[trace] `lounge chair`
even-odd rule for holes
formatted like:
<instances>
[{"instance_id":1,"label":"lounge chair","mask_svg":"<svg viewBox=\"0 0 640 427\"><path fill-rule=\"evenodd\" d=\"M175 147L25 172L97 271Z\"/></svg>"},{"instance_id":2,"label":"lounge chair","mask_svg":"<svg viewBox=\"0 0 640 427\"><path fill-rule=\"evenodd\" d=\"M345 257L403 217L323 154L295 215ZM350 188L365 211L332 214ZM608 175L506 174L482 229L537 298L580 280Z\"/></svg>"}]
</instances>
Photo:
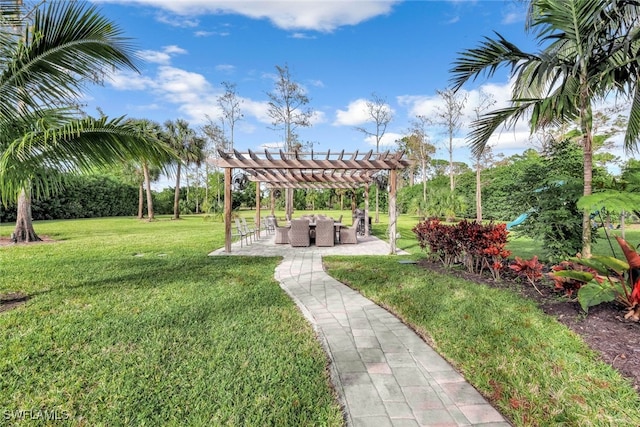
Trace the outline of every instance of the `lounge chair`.
<instances>
[{"instance_id":1,"label":"lounge chair","mask_svg":"<svg viewBox=\"0 0 640 427\"><path fill-rule=\"evenodd\" d=\"M318 218L316 222L315 233L315 242L316 246L334 246L335 236L334 221L330 219L322 219Z\"/></svg>"},{"instance_id":2,"label":"lounge chair","mask_svg":"<svg viewBox=\"0 0 640 427\"><path fill-rule=\"evenodd\" d=\"M343 244L357 244L357 234L359 221L355 220L351 227L342 227L340 230L340 242Z\"/></svg>"},{"instance_id":3,"label":"lounge chair","mask_svg":"<svg viewBox=\"0 0 640 427\"><path fill-rule=\"evenodd\" d=\"M310 246L310 231L309 220L305 219L292 219L291 222L291 227L289 233L289 241L292 247L306 247Z\"/></svg>"}]
</instances>

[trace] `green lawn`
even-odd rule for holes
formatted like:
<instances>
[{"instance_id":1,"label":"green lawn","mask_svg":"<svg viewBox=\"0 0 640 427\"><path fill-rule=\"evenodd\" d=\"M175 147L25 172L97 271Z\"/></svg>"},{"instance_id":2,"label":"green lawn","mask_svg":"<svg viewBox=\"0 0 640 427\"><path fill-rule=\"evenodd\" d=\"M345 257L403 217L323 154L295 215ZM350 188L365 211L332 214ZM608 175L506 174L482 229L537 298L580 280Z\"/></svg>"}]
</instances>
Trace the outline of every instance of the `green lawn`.
<instances>
[{"instance_id":1,"label":"green lawn","mask_svg":"<svg viewBox=\"0 0 640 427\"><path fill-rule=\"evenodd\" d=\"M17 309L0 314L0 417L14 416L18 410L52 411L71 418L71 425L342 425L342 416L326 373L326 359L310 327L272 277L279 258L209 257L205 254L223 245L223 224L188 215L178 222L165 218L149 223L127 218L37 222L35 231L56 240L52 243L0 247L0 293L20 291L32 296L26 304ZM401 316L421 333L517 425L640 425L639 395L609 366L598 361L597 356L573 333L515 294L397 263L397 257L327 258L329 272ZM419 219L403 215L398 222L399 246L418 258L424 256L411 231ZM514 254L528 257L537 250L533 241L519 240L511 243ZM381 223L373 225L373 234L385 237L388 219L381 214ZM350 212L324 211L334 217L344 214L344 223L351 224ZM0 234L7 237L13 229L3 223ZM254 212L244 210L241 214L252 219Z\"/></svg>"},{"instance_id":2,"label":"green lawn","mask_svg":"<svg viewBox=\"0 0 640 427\"><path fill-rule=\"evenodd\" d=\"M124 218L37 222L36 231L58 242L0 248L0 293L22 291L32 296L21 308L0 314L0 416L18 422L19 410L44 410L70 417L74 425L342 425L342 416L326 373L326 358L311 328L273 278L277 258L207 257L208 252L223 245L222 225L193 216L175 222L165 219L150 223ZM2 225L0 235L10 235L10 227ZM21 417L27 426L30 417Z\"/></svg>"}]
</instances>

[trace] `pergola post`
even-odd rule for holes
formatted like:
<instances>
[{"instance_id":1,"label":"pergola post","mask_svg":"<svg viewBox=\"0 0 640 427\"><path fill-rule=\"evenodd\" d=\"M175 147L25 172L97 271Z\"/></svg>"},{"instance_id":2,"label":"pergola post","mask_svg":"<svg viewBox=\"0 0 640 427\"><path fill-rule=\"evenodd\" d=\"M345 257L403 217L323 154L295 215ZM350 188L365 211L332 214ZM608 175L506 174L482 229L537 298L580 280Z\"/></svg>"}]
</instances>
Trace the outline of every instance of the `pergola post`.
<instances>
[{"instance_id":1,"label":"pergola post","mask_svg":"<svg viewBox=\"0 0 640 427\"><path fill-rule=\"evenodd\" d=\"M364 187L365 208L364 217L364 230L365 236L368 236L370 231L369 228L369 220L368 222L369 214L369 184L366 184Z\"/></svg>"},{"instance_id":2,"label":"pergola post","mask_svg":"<svg viewBox=\"0 0 640 427\"><path fill-rule=\"evenodd\" d=\"M261 216L260 217L261 207L261 201L260 182L256 182L256 208L255 221L257 234L258 238L260 238Z\"/></svg>"},{"instance_id":3,"label":"pergola post","mask_svg":"<svg viewBox=\"0 0 640 427\"><path fill-rule=\"evenodd\" d=\"M274 191L275 191L272 187L270 190L270 204L271 216L275 216L275 198Z\"/></svg>"},{"instance_id":4,"label":"pergola post","mask_svg":"<svg viewBox=\"0 0 640 427\"><path fill-rule=\"evenodd\" d=\"M390 254L394 255L397 253L396 248L397 221L396 198L397 174L397 169L390 169L389 183L390 187L389 196L389 232Z\"/></svg>"},{"instance_id":5,"label":"pergola post","mask_svg":"<svg viewBox=\"0 0 640 427\"><path fill-rule=\"evenodd\" d=\"M232 183L232 168L225 168L224 177L224 212L225 244L225 252L231 253L231 241L232 233L231 235L232 197L231 185Z\"/></svg>"}]
</instances>

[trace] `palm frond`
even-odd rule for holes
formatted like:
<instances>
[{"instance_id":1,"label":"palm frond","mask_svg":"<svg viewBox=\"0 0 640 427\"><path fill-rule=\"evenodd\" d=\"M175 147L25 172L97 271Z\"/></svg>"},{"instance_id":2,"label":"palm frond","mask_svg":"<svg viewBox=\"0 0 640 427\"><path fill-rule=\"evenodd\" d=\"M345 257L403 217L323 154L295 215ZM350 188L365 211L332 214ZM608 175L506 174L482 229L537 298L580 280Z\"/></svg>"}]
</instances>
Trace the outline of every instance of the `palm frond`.
<instances>
[{"instance_id":1,"label":"palm frond","mask_svg":"<svg viewBox=\"0 0 640 427\"><path fill-rule=\"evenodd\" d=\"M523 103L505 108L492 111L482 116L471 124L472 129L467 138L468 143L474 156L480 155L484 150L490 138L500 126L510 127L526 113L530 108L529 103Z\"/></svg>"},{"instance_id":2,"label":"palm frond","mask_svg":"<svg viewBox=\"0 0 640 427\"><path fill-rule=\"evenodd\" d=\"M35 125L33 130L22 137L12 142L0 158L0 188L4 202L15 199L22 188L27 188L30 181L38 191L45 191L50 185L42 171L80 172L109 167L114 163L130 160L143 160L155 165L165 165L174 155L173 151L165 144L142 133L135 123L119 118L110 120L105 117L97 119L90 117L67 123L63 126L53 127L46 119L42 119Z\"/></svg>"},{"instance_id":3,"label":"palm frond","mask_svg":"<svg viewBox=\"0 0 640 427\"><path fill-rule=\"evenodd\" d=\"M24 29L21 43L14 43L14 52L0 74L0 96L4 100L0 109L0 117L14 117L19 110L58 106L73 103L86 85L119 68L135 69L132 47L117 25L99 14L96 7L79 2L69 2L61 1L46 4L36 10L32 25Z\"/></svg>"},{"instance_id":4,"label":"palm frond","mask_svg":"<svg viewBox=\"0 0 640 427\"><path fill-rule=\"evenodd\" d=\"M453 90L457 90L470 80L474 80L483 73L490 77L502 66L511 67L512 71L517 67L520 62L534 60L535 56L522 51L498 33L495 33L498 39L493 39L486 37L479 47L466 50L460 53L458 58L453 63L453 67L449 70L453 75L451 80Z\"/></svg>"},{"instance_id":5,"label":"palm frond","mask_svg":"<svg viewBox=\"0 0 640 427\"><path fill-rule=\"evenodd\" d=\"M633 152L637 151L638 145L640 138L640 87L636 83L632 104L629 115L628 120L624 143L625 150L629 152Z\"/></svg>"}]
</instances>

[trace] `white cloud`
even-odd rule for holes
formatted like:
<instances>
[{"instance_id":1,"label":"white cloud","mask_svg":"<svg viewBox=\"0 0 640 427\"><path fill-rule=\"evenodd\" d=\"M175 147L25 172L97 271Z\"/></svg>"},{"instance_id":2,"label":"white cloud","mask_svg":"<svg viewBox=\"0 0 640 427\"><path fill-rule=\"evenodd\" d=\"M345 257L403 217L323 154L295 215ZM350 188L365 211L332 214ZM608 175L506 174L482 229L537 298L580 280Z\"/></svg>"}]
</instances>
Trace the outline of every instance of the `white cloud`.
<instances>
[{"instance_id":1,"label":"white cloud","mask_svg":"<svg viewBox=\"0 0 640 427\"><path fill-rule=\"evenodd\" d=\"M194 28L199 25L199 21L194 19L183 17L170 16L162 14L156 16L157 21L174 27L183 28Z\"/></svg>"},{"instance_id":2,"label":"white cloud","mask_svg":"<svg viewBox=\"0 0 640 427\"><path fill-rule=\"evenodd\" d=\"M147 62L162 64L169 64L170 62L171 56L164 52L155 51L151 50L143 50L137 52L137 56L143 60Z\"/></svg>"},{"instance_id":3,"label":"white cloud","mask_svg":"<svg viewBox=\"0 0 640 427\"><path fill-rule=\"evenodd\" d=\"M379 144L381 149L388 149L392 151L397 145L397 141L405 136L404 134L390 132L386 132L381 139ZM375 136L369 135L364 139L366 143L375 148L376 146L376 140Z\"/></svg>"},{"instance_id":4,"label":"white cloud","mask_svg":"<svg viewBox=\"0 0 640 427\"><path fill-rule=\"evenodd\" d=\"M160 8L166 11L183 17L210 14L238 14L254 19L268 19L274 26L287 30L309 30L325 32L330 32L342 26L355 25L377 16L389 14L394 6L401 0L322 1L316 0L282 1L246 1L212 0L100 0L100 2L123 3L130 5L134 3ZM159 16L160 21L175 26L194 26L198 23L193 19L177 19L173 17Z\"/></svg>"},{"instance_id":5,"label":"white cloud","mask_svg":"<svg viewBox=\"0 0 640 427\"><path fill-rule=\"evenodd\" d=\"M147 62L155 63L159 64L168 65L170 62L172 57L178 54L185 54L188 52L186 50L176 45L171 45L163 47L162 51L144 50L136 52L137 56L143 60Z\"/></svg>"},{"instance_id":6,"label":"white cloud","mask_svg":"<svg viewBox=\"0 0 640 427\"><path fill-rule=\"evenodd\" d=\"M129 71L123 71L112 74L107 81L117 90L133 90L140 91L152 88L155 84L152 78Z\"/></svg>"},{"instance_id":7,"label":"white cloud","mask_svg":"<svg viewBox=\"0 0 640 427\"><path fill-rule=\"evenodd\" d=\"M367 104L369 100L361 98L351 102L348 106L346 110L336 110L336 119L333 123L334 126L359 126L372 121ZM386 107L391 111L392 115L394 112L387 104Z\"/></svg>"},{"instance_id":8,"label":"white cloud","mask_svg":"<svg viewBox=\"0 0 640 427\"><path fill-rule=\"evenodd\" d=\"M188 51L176 45L167 45L169 46L164 46L163 49L165 53L174 55L177 54L186 54L187 52Z\"/></svg>"}]
</instances>

